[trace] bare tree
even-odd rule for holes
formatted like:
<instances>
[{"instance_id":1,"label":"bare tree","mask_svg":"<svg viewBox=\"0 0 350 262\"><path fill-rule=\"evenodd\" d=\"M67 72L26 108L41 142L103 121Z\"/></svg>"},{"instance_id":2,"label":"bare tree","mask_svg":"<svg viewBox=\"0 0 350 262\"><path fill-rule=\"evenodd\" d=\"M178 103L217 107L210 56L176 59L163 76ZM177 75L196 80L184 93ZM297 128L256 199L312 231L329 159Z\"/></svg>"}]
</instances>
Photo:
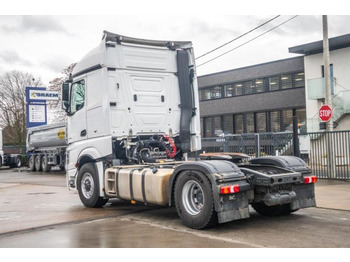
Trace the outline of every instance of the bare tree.
<instances>
[{"instance_id":1,"label":"bare tree","mask_svg":"<svg viewBox=\"0 0 350 262\"><path fill-rule=\"evenodd\" d=\"M35 79L32 74L26 73L19 71L11 71L0 76L0 126L4 128L4 141L15 144L22 148L25 143L26 137L26 99L25 90L27 86L31 86L36 87L42 84L40 78Z\"/></svg>"},{"instance_id":2,"label":"bare tree","mask_svg":"<svg viewBox=\"0 0 350 262\"><path fill-rule=\"evenodd\" d=\"M56 123L61 122L65 122L66 120L66 115L61 106L62 99L61 98L61 87L64 82L69 79L69 77L73 70L76 64L77 63L73 63L70 65L61 72L63 76L53 79L49 84L48 90L53 91L58 91L59 95L59 100L55 101L48 101L48 107L50 111L50 113L54 115L50 118L50 122Z\"/></svg>"}]
</instances>

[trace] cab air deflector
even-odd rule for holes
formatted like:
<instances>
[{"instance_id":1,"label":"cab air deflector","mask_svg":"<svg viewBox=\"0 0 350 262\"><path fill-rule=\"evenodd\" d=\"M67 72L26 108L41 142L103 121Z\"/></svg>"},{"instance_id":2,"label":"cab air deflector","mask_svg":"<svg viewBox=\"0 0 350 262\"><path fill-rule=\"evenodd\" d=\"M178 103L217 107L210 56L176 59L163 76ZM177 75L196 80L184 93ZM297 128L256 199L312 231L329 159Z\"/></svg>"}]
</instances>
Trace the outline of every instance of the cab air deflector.
<instances>
[{"instance_id":1,"label":"cab air deflector","mask_svg":"<svg viewBox=\"0 0 350 262\"><path fill-rule=\"evenodd\" d=\"M179 83L180 97L181 104L180 106L181 110L180 125L180 134L181 150L185 153L190 151L190 127L191 121L193 114L193 107L194 109L193 100L193 90L191 84L190 74L189 69L189 56L186 50L177 50L177 67L178 75L177 73Z\"/></svg>"}]
</instances>

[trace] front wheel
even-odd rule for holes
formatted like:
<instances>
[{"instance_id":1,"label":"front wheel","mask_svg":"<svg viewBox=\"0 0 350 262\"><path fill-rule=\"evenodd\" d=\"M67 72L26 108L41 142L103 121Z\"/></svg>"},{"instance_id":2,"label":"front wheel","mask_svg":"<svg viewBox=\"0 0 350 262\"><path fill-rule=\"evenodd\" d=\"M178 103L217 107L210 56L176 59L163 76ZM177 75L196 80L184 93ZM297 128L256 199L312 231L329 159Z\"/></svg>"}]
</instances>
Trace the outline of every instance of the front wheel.
<instances>
[{"instance_id":1,"label":"front wheel","mask_svg":"<svg viewBox=\"0 0 350 262\"><path fill-rule=\"evenodd\" d=\"M217 215L215 211L213 195L211 185L207 177L203 173L194 171L186 171L181 173L176 182L175 187L175 203L178 214L185 225L191 228L200 229L208 228L217 224Z\"/></svg>"},{"instance_id":2,"label":"front wheel","mask_svg":"<svg viewBox=\"0 0 350 262\"><path fill-rule=\"evenodd\" d=\"M77 183L77 187L79 194L79 196L83 204L87 207L101 207L105 205L109 200L99 196L99 182L98 175L94 166L91 162L83 165L78 174Z\"/></svg>"}]
</instances>

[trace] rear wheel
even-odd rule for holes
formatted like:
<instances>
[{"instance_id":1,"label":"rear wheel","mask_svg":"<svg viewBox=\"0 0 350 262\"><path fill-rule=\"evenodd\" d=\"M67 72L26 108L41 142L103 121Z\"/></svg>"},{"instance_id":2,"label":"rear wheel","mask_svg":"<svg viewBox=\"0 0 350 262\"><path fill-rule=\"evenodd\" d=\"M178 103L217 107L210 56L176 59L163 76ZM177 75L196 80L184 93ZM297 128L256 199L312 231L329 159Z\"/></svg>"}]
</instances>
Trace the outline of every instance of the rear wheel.
<instances>
[{"instance_id":1,"label":"rear wheel","mask_svg":"<svg viewBox=\"0 0 350 262\"><path fill-rule=\"evenodd\" d=\"M258 202L260 203L252 203L252 207L256 210L255 211L261 215L266 216L280 216L287 215L293 212L298 211L296 210L292 211L290 207L290 204L286 204L273 206L268 206L264 203L262 202Z\"/></svg>"},{"instance_id":2,"label":"rear wheel","mask_svg":"<svg viewBox=\"0 0 350 262\"><path fill-rule=\"evenodd\" d=\"M47 156L43 156L41 161L42 163L41 162L42 171L45 172L50 172L50 171L52 167L49 163L48 165L48 158Z\"/></svg>"},{"instance_id":3,"label":"rear wheel","mask_svg":"<svg viewBox=\"0 0 350 262\"><path fill-rule=\"evenodd\" d=\"M217 224L217 215L215 211L213 195L211 185L207 177L202 173L194 171L186 171L181 173L176 182L175 187L175 203L178 214L185 225L191 228L198 229L207 228Z\"/></svg>"},{"instance_id":4,"label":"rear wheel","mask_svg":"<svg viewBox=\"0 0 350 262\"><path fill-rule=\"evenodd\" d=\"M30 155L29 159L28 160L28 166L30 170L31 171L35 171L35 155Z\"/></svg>"},{"instance_id":5,"label":"rear wheel","mask_svg":"<svg viewBox=\"0 0 350 262\"><path fill-rule=\"evenodd\" d=\"M99 181L97 171L92 163L88 163L83 165L78 174L77 183L77 187L79 194L79 196L83 204L88 207L101 207L105 205L109 200L99 196Z\"/></svg>"},{"instance_id":6,"label":"rear wheel","mask_svg":"<svg viewBox=\"0 0 350 262\"><path fill-rule=\"evenodd\" d=\"M40 155L36 155L38 156L35 156L35 170L38 171L42 171L42 164L41 160L42 162L42 157Z\"/></svg>"}]
</instances>

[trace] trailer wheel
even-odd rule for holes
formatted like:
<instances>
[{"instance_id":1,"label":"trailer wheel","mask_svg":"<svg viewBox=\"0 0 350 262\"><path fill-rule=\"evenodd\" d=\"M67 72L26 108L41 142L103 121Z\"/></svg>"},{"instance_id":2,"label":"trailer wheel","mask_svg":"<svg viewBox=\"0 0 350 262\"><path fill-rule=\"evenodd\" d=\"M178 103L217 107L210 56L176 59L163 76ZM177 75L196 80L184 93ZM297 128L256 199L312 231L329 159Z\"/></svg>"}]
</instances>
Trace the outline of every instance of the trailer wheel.
<instances>
[{"instance_id":1,"label":"trailer wheel","mask_svg":"<svg viewBox=\"0 0 350 262\"><path fill-rule=\"evenodd\" d=\"M77 187L79 194L80 199L86 207L101 207L105 205L109 200L99 196L99 181L97 173L92 163L88 163L83 165L78 174L77 183Z\"/></svg>"},{"instance_id":2,"label":"trailer wheel","mask_svg":"<svg viewBox=\"0 0 350 262\"><path fill-rule=\"evenodd\" d=\"M49 163L48 165L48 158L47 156L43 156L41 161L42 163L41 162L42 171L45 172L50 172L52 167Z\"/></svg>"},{"instance_id":3,"label":"trailer wheel","mask_svg":"<svg viewBox=\"0 0 350 262\"><path fill-rule=\"evenodd\" d=\"M186 171L181 173L176 182L175 187L175 203L178 214L185 225L191 228L200 229L208 228L217 224L217 215L214 208L214 203L213 194L210 182L206 176L200 172L192 171Z\"/></svg>"},{"instance_id":4,"label":"trailer wheel","mask_svg":"<svg viewBox=\"0 0 350 262\"><path fill-rule=\"evenodd\" d=\"M28 166L30 170L31 171L35 171L35 155L30 155L29 159L28 160Z\"/></svg>"},{"instance_id":5,"label":"trailer wheel","mask_svg":"<svg viewBox=\"0 0 350 262\"><path fill-rule=\"evenodd\" d=\"M35 170L38 171L42 171L42 157L40 155L36 155L38 156L35 156Z\"/></svg>"},{"instance_id":6,"label":"trailer wheel","mask_svg":"<svg viewBox=\"0 0 350 262\"><path fill-rule=\"evenodd\" d=\"M290 207L290 204L286 204L273 206L268 206L264 203L262 202L258 202L260 203L253 203L251 204L255 211L261 215L266 216L271 216L269 217L276 216L280 216L287 215L293 212Z\"/></svg>"}]
</instances>

